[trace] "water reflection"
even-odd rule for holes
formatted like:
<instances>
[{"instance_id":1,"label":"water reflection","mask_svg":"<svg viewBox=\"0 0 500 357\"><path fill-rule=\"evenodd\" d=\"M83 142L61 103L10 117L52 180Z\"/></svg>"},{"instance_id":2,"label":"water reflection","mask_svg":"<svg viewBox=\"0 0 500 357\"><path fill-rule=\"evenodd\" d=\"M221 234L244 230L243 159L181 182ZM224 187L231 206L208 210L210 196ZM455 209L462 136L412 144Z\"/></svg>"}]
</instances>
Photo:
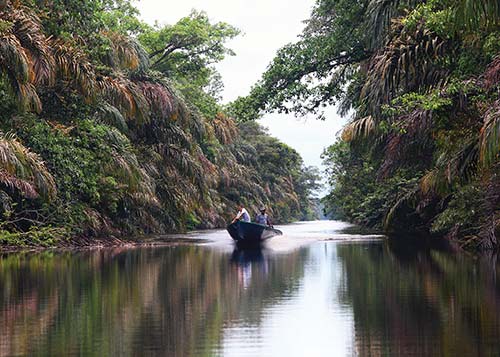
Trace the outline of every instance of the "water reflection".
<instances>
[{"instance_id":1,"label":"water reflection","mask_svg":"<svg viewBox=\"0 0 500 357\"><path fill-rule=\"evenodd\" d=\"M207 356L216 355L239 356L330 356L359 355L363 356L396 355L497 355L500 336L500 289L498 256L492 255L479 259L435 251L411 249L377 241L348 243L316 241L305 245L305 234L300 244L291 244L292 236L277 243L294 249L235 250L229 245L193 246L135 249L115 249L81 253L65 253L11 254L0 257L0 356L28 356L81 355L110 356L120 355Z\"/></svg>"},{"instance_id":2,"label":"water reflection","mask_svg":"<svg viewBox=\"0 0 500 357\"><path fill-rule=\"evenodd\" d=\"M253 274L259 274L259 277L253 279L266 280L269 271L267 262L265 259L261 248L247 249L235 248L231 256L231 263L236 267L238 274L238 280L241 286L246 289L251 285Z\"/></svg>"},{"instance_id":3,"label":"water reflection","mask_svg":"<svg viewBox=\"0 0 500 357\"><path fill-rule=\"evenodd\" d=\"M361 247L354 245L340 245L337 252L343 264L343 276L345 289L339 291L341 300L353 308L356 353L363 356L402 355L429 356L494 356L500 354L498 342L500 338L500 286L497 273L499 269L498 258L495 254L478 259L463 255L452 255L448 253L423 249L416 250L399 245L372 243Z\"/></svg>"},{"instance_id":4,"label":"water reflection","mask_svg":"<svg viewBox=\"0 0 500 357\"><path fill-rule=\"evenodd\" d=\"M0 305L0 356L23 355L138 355L151 354L171 356L208 355L220 345L223 324L241 320L258 325L260 310L286 291L293 290L292 282L300 279L303 256L295 252L266 262L261 254L234 253L237 261L230 260L230 254L200 247L172 247L154 249L110 250L77 254L65 253L19 254L0 257L0 282L1 286Z\"/></svg>"},{"instance_id":5,"label":"water reflection","mask_svg":"<svg viewBox=\"0 0 500 357\"><path fill-rule=\"evenodd\" d=\"M231 260L234 264L242 266L250 264L253 262L258 263L265 262L262 248L247 249L243 249L236 247L232 253Z\"/></svg>"}]
</instances>

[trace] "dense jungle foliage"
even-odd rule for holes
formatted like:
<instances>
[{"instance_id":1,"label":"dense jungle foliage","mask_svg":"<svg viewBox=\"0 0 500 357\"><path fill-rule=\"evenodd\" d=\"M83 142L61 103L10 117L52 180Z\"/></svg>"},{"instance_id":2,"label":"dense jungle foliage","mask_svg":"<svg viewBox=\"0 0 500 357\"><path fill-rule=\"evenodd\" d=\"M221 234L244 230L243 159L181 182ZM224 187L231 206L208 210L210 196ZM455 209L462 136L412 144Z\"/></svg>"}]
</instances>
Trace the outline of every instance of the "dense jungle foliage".
<instances>
[{"instance_id":1,"label":"dense jungle foliage","mask_svg":"<svg viewBox=\"0 0 500 357\"><path fill-rule=\"evenodd\" d=\"M235 210L238 202L243 202L252 211L263 205L269 207L276 223L313 218L315 214L310 192L315 189L318 175L314 169L305 167L296 151L273 138L255 123L241 123L229 116L220 102L221 78L212 65L233 53L225 44L240 31L226 23L211 23L206 14L194 11L174 25L150 26L139 20L137 11L128 0L5 0L0 2L0 221L0 244L23 245L52 245L75 236L81 242L101 237L180 231L193 228L224 226Z\"/></svg>"},{"instance_id":2,"label":"dense jungle foliage","mask_svg":"<svg viewBox=\"0 0 500 357\"><path fill-rule=\"evenodd\" d=\"M341 114L353 116L338 140L323 153L332 190L324 200L328 211L338 217L393 233L432 234L450 239L469 249L490 249L499 247L500 227L500 2L496 0L318 0L299 40L281 49L249 96L237 100L232 106L232 112L247 120L255 119L264 111L294 112L299 115L313 112L323 119L322 106L337 105Z\"/></svg>"}]
</instances>

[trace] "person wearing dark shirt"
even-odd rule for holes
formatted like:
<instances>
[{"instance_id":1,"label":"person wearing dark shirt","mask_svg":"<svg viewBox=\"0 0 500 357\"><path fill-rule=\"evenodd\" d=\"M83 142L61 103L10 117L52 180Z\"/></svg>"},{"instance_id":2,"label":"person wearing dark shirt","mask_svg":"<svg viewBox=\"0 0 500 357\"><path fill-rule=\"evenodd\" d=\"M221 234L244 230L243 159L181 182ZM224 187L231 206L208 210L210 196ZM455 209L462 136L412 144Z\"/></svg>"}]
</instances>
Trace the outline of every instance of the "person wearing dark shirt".
<instances>
[{"instance_id":1,"label":"person wearing dark shirt","mask_svg":"<svg viewBox=\"0 0 500 357\"><path fill-rule=\"evenodd\" d=\"M270 220L268 215L266 212L266 207L265 209L264 207L260 209L260 214L258 214L255 218L255 222L262 225L272 226L271 220Z\"/></svg>"}]
</instances>

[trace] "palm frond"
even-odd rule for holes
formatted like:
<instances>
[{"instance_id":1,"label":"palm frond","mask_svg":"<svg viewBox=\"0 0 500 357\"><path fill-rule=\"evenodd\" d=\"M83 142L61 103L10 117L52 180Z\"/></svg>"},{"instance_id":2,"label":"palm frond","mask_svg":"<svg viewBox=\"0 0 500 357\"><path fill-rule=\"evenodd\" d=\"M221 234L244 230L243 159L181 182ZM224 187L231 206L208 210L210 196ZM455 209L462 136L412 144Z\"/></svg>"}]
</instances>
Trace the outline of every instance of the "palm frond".
<instances>
[{"instance_id":1,"label":"palm frond","mask_svg":"<svg viewBox=\"0 0 500 357\"><path fill-rule=\"evenodd\" d=\"M119 68L133 71L138 70L146 70L149 66L149 57L144 49L134 38L114 32L105 32L104 35L110 40L111 50L108 56L110 66L114 68Z\"/></svg>"},{"instance_id":2,"label":"palm frond","mask_svg":"<svg viewBox=\"0 0 500 357\"><path fill-rule=\"evenodd\" d=\"M383 221L383 226L385 230L388 230L391 225L402 208L408 205L413 204L415 199L418 192L418 188L409 191L400 196L395 203L391 207L386 214Z\"/></svg>"},{"instance_id":3,"label":"palm frond","mask_svg":"<svg viewBox=\"0 0 500 357\"><path fill-rule=\"evenodd\" d=\"M361 98L373 113L380 113L381 104L388 104L401 90L408 91L420 91L426 88L445 85L447 71L437 64L445 53L449 53L450 49L449 42L441 38L421 24L414 29L408 29L399 21L395 23L391 39L386 46L374 54L370 60L367 79L361 91Z\"/></svg>"},{"instance_id":4,"label":"palm frond","mask_svg":"<svg viewBox=\"0 0 500 357\"><path fill-rule=\"evenodd\" d=\"M22 193L24 197L31 199L36 199L39 195L33 183L20 179L4 170L0 168L0 183L5 186L10 190L17 190Z\"/></svg>"},{"instance_id":5,"label":"palm frond","mask_svg":"<svg viewBox=\"0 0 500 357\"><path fill-rule=\"evenodd\" d=\"M108 76L100 78L97 82L97 87L101 90L105 97L112 105L120 110L129 120L133 120L139 123L143 123L149 121L149 114L150 110L148 102L138 85L124 77L113 77Z\"/></svg>"},{"instance_id":6,"label":"palm frond","mask_svg":"<svg viewBox=\"0 0 500 357\"><path fill-rule=\"evenodd\" d=\"M188 107L181 105L179 112L180 112L180 115L189 118L188 129L191 135L198 141L202 141L204 137L207 133L207 127L209 127L209 123L205 119L198 109L191 106Z\"/></svg>"},{"instance_id":7,"label":"palm frond","mask_svg":"<svg viewBox=\"0 0 500 357\"><path fill-rule=\"evenodd\" d=\"M201 148L197 147L196 150L197 158L201 165L205 174L205 177L207 181L211 181L211 180L215 182L215 178L216 178L215 174L217 171L217 166L212 163L205 155L201 149Z\"/></svg>"},{"instance_id":8,"label":"palm frond","mask_svg":"<svg viewBox=\"0 0 500 357\"><path fill-rule=\"evenodd\" d=\"M215 134L217 138L221 143L225 145L229 144L237 137L238 133L238 129L236 124L234 120L227 116L222 113L218 113L214 119L211 122Z\"/></svg>"},{"instance_id":9,"label":"palm frond","mask_svg":"<svg viewBox=\"0 0 500 357\"><path fill-rule=\"evenodd\" d=\"M484 187L485 199L480 208L485 214L485 220L482 224L478 235L481 239L480 246L481 250L489 250L498 249L499 244L498 237L498 232L500 232L500 213L498 209L500 205L500 175L497 174L500 172L500 165L498 164L490 170L495 174L489 175L489 176L483 187Z\"/></svg>"},{"instance_id":10,"label":"palm frond","mask_svg":"<svg viewBox=\"0 0 500 357\"><path fill-rule=\"evenodd\" d=\"M368 2L367 13L367 27L371 35L370 40L371 47L374 48L379 46L384 43L390 30L393 19L401 15L402 13L402 8L407 8L420 2L424 2L421 0L371 0Z\"/></svg>"},{"instance_id":11,"label":"palm frond","mask_svg":"<svg viewBox=\"0 0 500 357\"><path fill-rule=\"evenodd\" d=\"M58 69L58 73L61 77L61 79L69 82L75 85L78 90L87 98L94 98L96 86L96 77L93 66L85 53L81 50L73 46L61 39L51 39L50 43L53 53L56 65Z\"/></svg>"},{"instance_id":12,"label":"palm frond","mask_svg":"<svg viewBox=\"0 0 500 357\"><path fill-rule=\"evenodd\" d=\"M229 160L226 159L221 161L230 163L231 161L235 161L247 166L258 166L258 156L257 151L253 145L243 142L239 142L236 144L231 146L229 154L231 155L231 159ZM221 160L216 160L220 162Z\"/></svg>"},{"instance_id":13,"label":"palm frond","mask_svg":"<svg viewBox=\"0 0 500 357\"><path fill-rule=\"evenodd\" d=\"M55 196L56 192L56 185L53 176L51 175L38 155L32 152L20 143L15 136L2 134L0 137L0 169L2 172L3 183L11 187L17 188L27 197L33 198L39 195L49 199Z\"/></svg>"},{"instance_id":14,"label":"palm frond","mask_svg":"<svg viewBox=\"0 0 500 357\"><path fill-rule=\"evenodd\" d=\"M5 34L0 39L0 65L2 66L2 70L8 73L10 77L20 83L27 83L33 80L34 76L32 69L32 64L28 54L16 36L12 34Z\"/></svg>"},{"instance_id":15,"label":"palm frond","mask_svg":"<svg viewBox=\"0 0 500 357\"><path fill-rule=\"evenodd\" d=\"M446 174L440 169L436 168L428 172L421 178L420 182L419 187L424 196L427 196L433 194L444 194L448 191L449 187L449 183Z\"/></svg>"},{"instance_id":16,"label":"palm frond","mask_svg":"<svg viewBox=\"0 0 500 357\"><path fill-rule=\"evenodd\" d=\"M0 70L5 74L13 94L16 98L21 108L28 111L41 112L41 102L33 84L34 77L33 64L31 58L28 53L21 44L18 38L12 34L9 34L4 36L0 37Z\"/></svg>"},{"instance_id":17,"label":"palm frond","mask_svg":"<svg viewBox=\"0 0 500 357\"><path fill-rule=\"evenodd\" d=\"M480 154L480 150L477 136L476 136L463 143L461 148L450 158L447 159L446 171L448 182L451 183L455 181L463 182L467 182L473 179L477 171Z\"/></svg>"},{"instance_id":18,"label":"palm frond","mask_svg":"<svg viewBox=\"0 0 500 357\"><path fill-rule=\"evenodd\" d=\"M25 110L38 113L42 111L42 104L35 87L32 83L25 83L27 84L20 83L16 83L16 88L15 92L17 96L18 101L21 107Z\"/></svg>"},{"instance_id":19,"label":"palm frond","mask_svg":"<svg viewBox=\"0 0 500 357\"><path fill-rule=\"evenodd\" d=\"M49 41L43 31L40 19L34 13L31 9L23 6L8 12L7 19L13 23L11 31L17 38L22 46L29 54L33 72L33 82L40 84L46 84L50 85L54 83L55 77L55 63L51 51L51 47Z\"/></svg>"},{"instance_id":20,"label":"palm frond","mask_svg":"<svg viewBox=\"0 0 500 357\"><path fill-rule=\"evenodd\" d=\"M480 132L480 161L483 166L489 166L498 160L500 151L500 100L497 100L491 108L486 113L483 126Z\"/></svg>"},{"instance_id":21,"label":"palm frond","mask_svg":"<svg viewBox=\"0 0 500 357\"><path fill-rule=\"evenodd\" d=\"M453 8L453 21L458 29L465 28L469 30L480 29L496 29L500 24L500 3L496 0L459 0Z\"/></svg>"},{"instance_id":22,"label":"palm frond","mask_svg":"<svg viewBox=\"0 0 500 357\"><path fill-rule=\"evenodd\" d=\"M375 120L372 116L368 116L363 118L357 119L348 124L343 128L341 136L342 140L349 142L354 141L360 139L366 138L375 133L377 125Z\"/></svg>"},{"instance_id":23,"label":"palm frond","mask_svg":"<svg viewBox=\"0 0 500 357\"><path fill-rule=\"evenodd\" d=\"M136 83L138 87L149 104L152 114L157 118L166 119L171 117L175 113L176 107L176 99L173 93L169 89L169 88L159 83L150 82L146 81L141 81Z\"/></svg>"},{"instance_id":24,"label":"palm frond","mask_svg":"<svg viewBox=\"0 0 500 357\"><path fill-rule=\"evenodd\" d=\"M107 127L106 133L107 141L111 149L111 160L105 165L104 169L107 175L114 177L122 185L127 187L126 191L128 195L135 203L143 205L148 204L155 206L159 206L159 201L155 192L155 183L153 178L141 164L133 149L132 145L128 138L117 129L113 127Z\"/></svg>"},{"instance_id":25,"label":"palm frond","mask_svg":"<svg viewBox=\"0 0 500 357\"><path fill-rule=\"evenodd\" d=\"M185 175L198 181L203 179L204 175L203 170L199 162L188 152L184 149L175 145L163 145L163 153L166 161L174 167L181 173Z\"/></svg>"},{"instance_id":26,"label":"palm frond","mask_svg":"<svg viewBox=\"0 0 500 357\"><path fill-rule=\"evenodd\" d=\"M108 103L101 103L98 107L96 114L97 118L107 125L111 126L116 128L122 132L127 132L128 130L127 122L122 114L117 108L113 106Z\"/></svg>"},{"instance_id":27,"label":"palm frond","mask_svg":"<svg viewBox=\"0 0 500 357\"><path fill-rule=\"evenodd\" d=\"M497 56L489 65L486 70L483 76L484 80L484 84L487 89L491 89L491 88L500 84L500 56Z\"/></svg>"},{"instance_id":28,"label":"palm frond","mask_svg":"<svg viewBox=\"0 0 500 357\"><path fill-rule=\"evenodd\" d=\"M437 194L443 196L450 193L454 183L462 183L469 182L474 179L478 169L479 147L477 138L472 138L462 144L461 148L452 154L444 152L437 158L435 167L424 175L420 181L420 190L426 196L430 194Z\"/></svg>"},{"instance_id":29,"label":"palm frond","mask_svg":"<svg viewBox=\"0 0 500 357\"><path fill-rule=\"evenodd\" d=\"M385 178L396 168L404 165L409 161L415 160L418 156L425 162L427 158L425 156L430 146L432 146L431 131L433 120L433 115L432 111L418 109L406 115L396 118L393 123L398 128L393 130L385 138L384 159L379 169L379 178Z\"/></svg>"},{"instance_id":30,"label":"palm frond","mask_svg":"<svg viewBox=\"0 0 500 357\"><path fill-rule=\"evenodd\" d=\"M157 128L157 132L153 134L157 137L160 148L162 144L169 144L188 149L192 146L193 142L192 136L181 127L172 122L167 124L163 123L161 127Z\"/></svg>"}]
</instances>

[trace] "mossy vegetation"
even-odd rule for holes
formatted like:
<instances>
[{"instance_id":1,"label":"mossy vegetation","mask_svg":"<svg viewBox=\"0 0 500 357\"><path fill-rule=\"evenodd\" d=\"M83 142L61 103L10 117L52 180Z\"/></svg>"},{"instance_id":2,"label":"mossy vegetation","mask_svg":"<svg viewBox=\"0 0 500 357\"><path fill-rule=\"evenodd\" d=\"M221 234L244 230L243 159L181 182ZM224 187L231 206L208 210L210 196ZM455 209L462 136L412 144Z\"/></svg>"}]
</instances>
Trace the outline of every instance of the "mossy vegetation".
<instances>
[{"instance_id":1,"label":"mossy vegetation","mask_svg":"<svg viewBox=\"0 0 500 357\"><path fill-rule=\"evenodd\" d=\"M176 24L154 28L138 20L138 11L126 0L77 0L64 1L8 0L0 11L0 205L1 223L0 244L45 246L58 244L61 240L113 236L184 231L188 229L223 227L234 212L237 202L244 202L251 211L267 205L278 223L314 217L310 195L316 185L317 172L303 166L302 159L293 149L272 138L256 124L241 123L237 117L230 116L219 100L223 83L213 65L232 53L225 43L240 32L227 23L212 23L204 12L193 12Z\"/></svg>"}]
</instances>

